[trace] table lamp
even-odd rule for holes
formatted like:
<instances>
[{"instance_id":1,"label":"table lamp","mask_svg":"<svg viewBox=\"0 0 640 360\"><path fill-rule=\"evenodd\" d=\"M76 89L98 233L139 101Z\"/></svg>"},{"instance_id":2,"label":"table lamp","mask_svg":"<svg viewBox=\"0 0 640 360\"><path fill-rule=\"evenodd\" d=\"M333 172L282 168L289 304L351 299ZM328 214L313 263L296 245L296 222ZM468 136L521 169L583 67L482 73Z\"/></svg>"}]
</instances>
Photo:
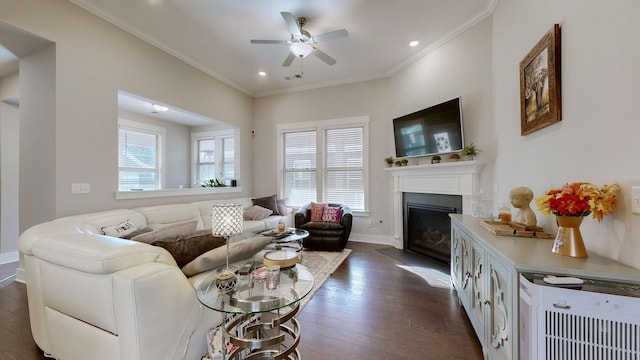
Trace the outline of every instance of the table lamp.
<instances>
[{"instance_id":1,"label":"table lamp","mask_svg":"<svg viewBox=\"0 0 640 360\"><path fill-rule=\"evenodd\" d=\"M229 267L229 260L230 247L229 242L231 236L242 233L243 227L243 207L239 204L214 204L212 207L212 234L215 236L221 236L225 238L227 250L226 265L224 269L219 270L216 286L222 290L229 290L235 287L237 267Z\"/></svg>"}]
</instances>

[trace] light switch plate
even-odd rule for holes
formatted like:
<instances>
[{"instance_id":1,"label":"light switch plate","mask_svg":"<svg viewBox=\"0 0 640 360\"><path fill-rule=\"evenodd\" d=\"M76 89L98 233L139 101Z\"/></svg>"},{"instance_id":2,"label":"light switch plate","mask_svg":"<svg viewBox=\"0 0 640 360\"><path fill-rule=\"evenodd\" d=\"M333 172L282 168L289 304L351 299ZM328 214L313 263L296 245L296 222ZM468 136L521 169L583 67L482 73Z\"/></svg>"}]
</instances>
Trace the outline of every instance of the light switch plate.
<instances>
[{"instance_id":1,"label":"light switch plate","mask_svg":"<svg viewBox=\"0 0 640 360\"><path fill-rule=\"evenodd\" d=\"M632 186L631 191L632 195L631 196L632 200L632 204L631 209L632 207L632 213L636 214L640 214L640 186Z\"/></svg>"},{"instance_id":2,"label":"light switch plate","mask_svg":"<svg viewBox=\"0 0 640 360\"><path fill-rule=\"evenodd\" d=\"M86 183L75 183L71 184L71 193L74 194L86 194L90 193L90 184Z\"/></svg>"}]
</instances>

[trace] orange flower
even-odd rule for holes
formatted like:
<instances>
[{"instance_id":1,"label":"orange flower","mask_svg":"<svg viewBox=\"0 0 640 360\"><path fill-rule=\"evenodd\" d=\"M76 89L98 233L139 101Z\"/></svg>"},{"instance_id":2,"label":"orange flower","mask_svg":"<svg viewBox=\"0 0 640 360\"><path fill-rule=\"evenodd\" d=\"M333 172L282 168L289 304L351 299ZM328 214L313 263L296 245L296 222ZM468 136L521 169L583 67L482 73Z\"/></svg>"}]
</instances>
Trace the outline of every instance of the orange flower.
<instances>
[{"instance_id":1,"label":"orange flower","mask_svg":"<svg viewBox=\"0 0 640 360\"><path fill-rule=\"evenodd\" d=\"M546 194L535 199L539 211L546 215L552 214L564 216L586 216L592 213L594 218L600 221L615 209L616 193L620 190L618 184L605 185L600 188L591 183L583 182L567 183L559 189L552 189L546 192Z\"/></svg>"}]
</instances>

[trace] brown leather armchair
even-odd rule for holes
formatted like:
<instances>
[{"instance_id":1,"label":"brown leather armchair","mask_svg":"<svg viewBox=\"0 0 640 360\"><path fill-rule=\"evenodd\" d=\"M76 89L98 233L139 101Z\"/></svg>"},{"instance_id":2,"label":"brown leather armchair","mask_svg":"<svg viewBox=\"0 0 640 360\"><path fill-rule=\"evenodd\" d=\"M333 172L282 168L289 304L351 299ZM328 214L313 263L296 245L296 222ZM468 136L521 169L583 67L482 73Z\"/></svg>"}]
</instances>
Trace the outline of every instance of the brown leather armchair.
<instances>
[{"instance_id":1,"label":"brown leather armchair","mask_svg":"<svg viewBox=\"0 0 640 360\"><path fill-rule=\"evenodd\" d=\"M339 206L342 211L340 223L326 222L311 222L311 204L307 203L295 213L295 227L309 231L309 236L303 240L303 244L304 248L308 248L313 250L340 251L345 248L352 228L352 214L349 206L338 204L329 204L332 206Z\"/></svg>"}]
</instances>

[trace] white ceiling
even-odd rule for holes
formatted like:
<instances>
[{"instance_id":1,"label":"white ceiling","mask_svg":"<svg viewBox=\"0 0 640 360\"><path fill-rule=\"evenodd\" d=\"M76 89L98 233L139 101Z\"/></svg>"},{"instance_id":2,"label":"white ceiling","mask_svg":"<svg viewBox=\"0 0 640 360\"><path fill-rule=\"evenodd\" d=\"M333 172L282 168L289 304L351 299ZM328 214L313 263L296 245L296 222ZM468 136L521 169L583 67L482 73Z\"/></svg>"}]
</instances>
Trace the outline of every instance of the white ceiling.
<instances>
[{"instance_id":1,"label":"white ceiling","mask_svg":"<svg viewBox=\"0 0 640 360\"><path fill-rule=\"evenodd\" d=\"M76 4L251 96L260 96L386 77L418 59L447 40L491 14L498 0L243 0L70 0ZM250 39L290 40L291 34L280 12L290 12L296 17L306 17L309 21L304 28L313 36L345 28L350 35L346 38L317 43L316 47L338 61L331 67L313 55L295 61L288 67L281 66L288 53L287 45L251 44ZM285 77L301 73L305 73L302 79L285 80ZM409 47L408 43L413 40L421 41L418 47ZM259 71L267 72L266 76L257 75Z\"/></svg>"}]
</instances>

